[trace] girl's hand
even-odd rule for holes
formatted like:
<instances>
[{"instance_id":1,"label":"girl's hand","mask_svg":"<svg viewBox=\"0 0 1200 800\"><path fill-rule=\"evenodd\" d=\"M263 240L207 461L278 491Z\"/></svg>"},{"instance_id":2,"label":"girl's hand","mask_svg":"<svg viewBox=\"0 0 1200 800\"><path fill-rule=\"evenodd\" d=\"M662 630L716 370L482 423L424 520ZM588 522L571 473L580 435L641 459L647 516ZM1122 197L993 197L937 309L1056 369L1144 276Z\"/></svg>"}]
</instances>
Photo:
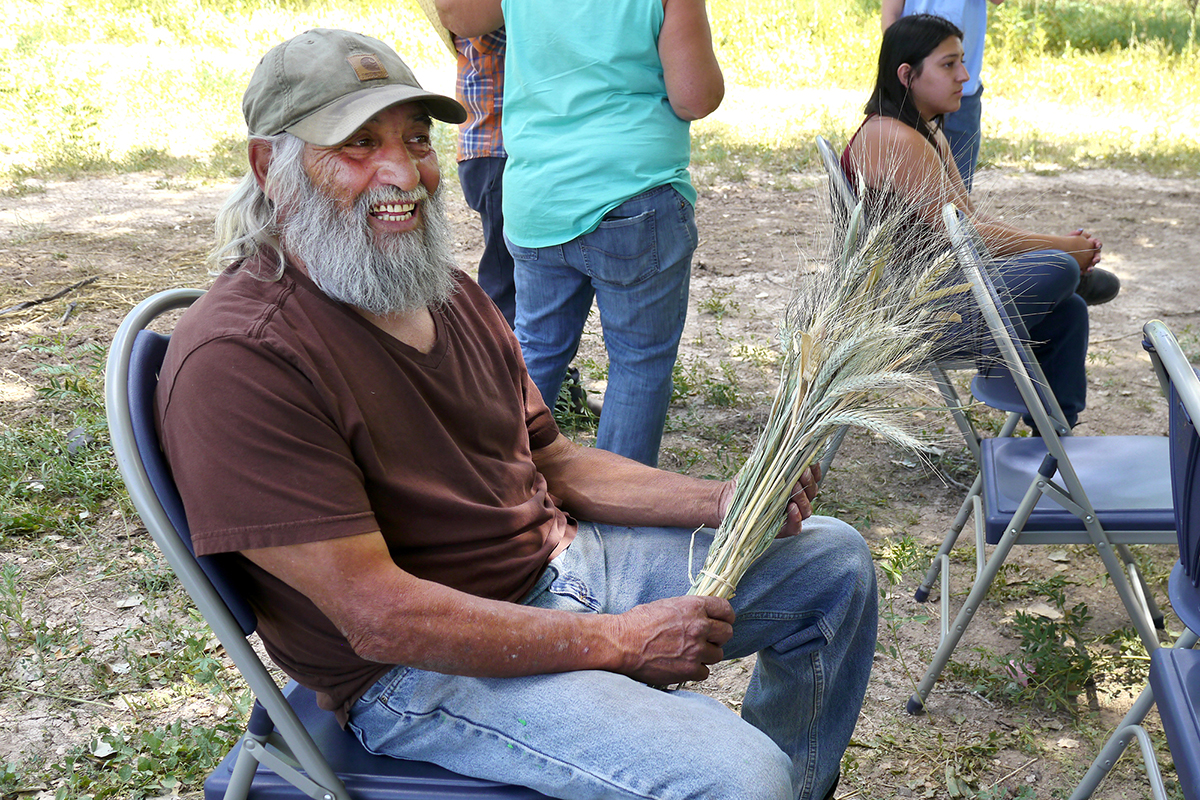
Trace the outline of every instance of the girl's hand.
<instances>
[{"instance_id":1,"label":"girl's hand","mask_svg":"<svg viewBox=\"0 0 1200 800\"><path fill-rule=\"evenodd\" d=\"M1080 264L1082 274L1087 274L1100 262L1101 258L1102 243L1098 237L1087 233L1081 228L1071 233L1070 236L1081 239L1087 244L1083 247L1071 253Z\"/></svg>"}]
</instances>

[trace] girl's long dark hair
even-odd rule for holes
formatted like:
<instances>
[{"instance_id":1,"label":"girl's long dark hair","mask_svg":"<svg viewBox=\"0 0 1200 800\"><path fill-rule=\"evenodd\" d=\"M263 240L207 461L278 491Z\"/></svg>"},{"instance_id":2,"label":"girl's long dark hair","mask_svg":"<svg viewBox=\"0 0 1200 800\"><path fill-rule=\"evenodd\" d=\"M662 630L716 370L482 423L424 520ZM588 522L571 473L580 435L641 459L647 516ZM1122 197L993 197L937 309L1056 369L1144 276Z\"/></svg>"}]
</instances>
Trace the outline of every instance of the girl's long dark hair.
<instances>
[{"instance_id":1,"label":"girl's long dark hair","mask_svg":"<svg viewBox=\"0 0 1200 800\"><path fill-rule=\"evenodd\" d=\"M911 65L914 76L919 75L925 58L950 36L962 39L963 32L951 22L939 16L927 14L915 14L900 18L884 32L880 49L876 84L865 108L866 113L894 118L914 128L934 144L934 128L922 119L906 87L899 79L898 70L902 64ZM941 115L934 120L940 127Z\"/></svg>"}]
</instances>

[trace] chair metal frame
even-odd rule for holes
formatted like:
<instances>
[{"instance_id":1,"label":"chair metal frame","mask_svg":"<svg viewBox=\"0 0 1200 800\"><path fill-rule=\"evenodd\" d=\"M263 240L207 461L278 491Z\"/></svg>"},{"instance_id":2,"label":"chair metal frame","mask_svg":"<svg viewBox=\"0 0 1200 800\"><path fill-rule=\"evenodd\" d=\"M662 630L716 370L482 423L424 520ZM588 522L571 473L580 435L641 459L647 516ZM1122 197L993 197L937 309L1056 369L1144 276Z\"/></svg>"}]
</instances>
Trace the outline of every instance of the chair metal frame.
<instances>
[{"instance_id":1,"label":"chair metal frame","mask_svg":"<svg viewBox=\"0 0 1200 800\"><path fill-rule=\"evenodd\" d=\"M1134 738L1138 741L1153 800L1163 800L1167 797L1152 744L1142 722L1157 703L1186 799L1195 800L1200 796L1200 751L1197 747L1196 707L1179 707L1187 699L1179 684L1185 673L1185 662L1196 662L1200 653L1190 652L1200 638L1200 589L1195 586L1200 574L1190 575L1184 564L1200 540L1200 511L1195 504L1200 501L1200 458L1195 457L1200 440L1196 433L1196 422L1200 420L1200 380L1167 325L1155 319L1143 326L1144 344L1170 407L1171 460L1177 534L1181 559L1171 573L1169 593L1173 609L1186 627L1172 647L1153 650L1150 680L1113 732L1074 791L1069 800L1089 800Z\"/></svg>"},{"instance_id":2,"label":"chair metal frame","mask_svg":"<svg viewBox=\"0 0 1200 800\"><path fill-rule=\"evenodd\" d=\"M951 625L943 615L942 636L931 663L907 704L909 713L921 714L928 696L1013 546L1017 544L1090 544L1096 549L1147 651L1159 647L1156 629L1162 625L1162 616L1146 587L1128 544L1168 544L1176 541L1166 437L1120 436L1071 436L1035 358L1025 345L1024 328L1008 308L997 277L986 266L968 226L952 204L947 204L942 215L958 258L972 288L979 310L1023 403L1041 433L1042 437L984 439L980 459L982 490L973 498L977 556L982 560L988 543L995 544ZM1102 457L1131 456L1116 476ZM1089 497L1104 498L1098 508Z\"/></svg>"},{"instance_id":3,"label":"chair metal frame","mask_svg":"<svg viewBox=\"0 0 1200 800\"><path fill-rule=\"evenodd\" d=\"M317 708L314 693L292 682L282 691L247 639L257 624L256 616L242 597L236 583L225 576L220 558L193 555L183 507L158 444L153 415L153 390L169 336L147 329L154 320L165 313L188 307L205 293L195 288L163 291L139 303L121 323L112 342L107 363L105 396L107 417L119 470L143 523L253 693L256 702L245 734L205 784L205 798L313 798L317 800L399 800L405 798L538 800L544 796L530 789L460 776L432 764L389 758L368 753L351 733L340 729L332 713Z\"/></svg>"}]
</instances>

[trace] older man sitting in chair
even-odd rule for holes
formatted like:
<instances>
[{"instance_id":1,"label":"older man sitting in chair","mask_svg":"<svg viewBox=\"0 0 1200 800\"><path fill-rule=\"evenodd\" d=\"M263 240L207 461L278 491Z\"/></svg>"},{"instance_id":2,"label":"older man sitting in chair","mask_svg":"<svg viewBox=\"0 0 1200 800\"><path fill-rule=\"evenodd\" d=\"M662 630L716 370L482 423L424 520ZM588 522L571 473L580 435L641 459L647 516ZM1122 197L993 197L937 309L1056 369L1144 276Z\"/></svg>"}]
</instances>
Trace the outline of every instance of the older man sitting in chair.
<instances>
[{"instance_id":1,"label":"older man sitting in chair","mask_svg":"<svg viewBox=\"0 0 1200 800\"><path fill-rule=\"evenodd\" d=\"M461 773L525 785L559 798L819 798L831 795L868 681L876 630L876 587L869 552L858 533L838 520L810 516L815 478L801 481L780 538L744 579L733 602L687 595L689 551L702 560L712 532L731 496L732 485L664 472L566 440L525 372L518 345L501 313L452 260L431 119L459 122L464 112L455 100L424 91L394 50L376 39L343 31L313 29L269 51L244 94L251 171L219 215L217 256L229 265L175 328L156 397L161 436L201 554L228 553L261 620L260 633L272 658L377 753L439 763ZM697 693L651 688L705 677L720 659L757 653L759 659L740 717Z\"/></svg>"}]
</instances>

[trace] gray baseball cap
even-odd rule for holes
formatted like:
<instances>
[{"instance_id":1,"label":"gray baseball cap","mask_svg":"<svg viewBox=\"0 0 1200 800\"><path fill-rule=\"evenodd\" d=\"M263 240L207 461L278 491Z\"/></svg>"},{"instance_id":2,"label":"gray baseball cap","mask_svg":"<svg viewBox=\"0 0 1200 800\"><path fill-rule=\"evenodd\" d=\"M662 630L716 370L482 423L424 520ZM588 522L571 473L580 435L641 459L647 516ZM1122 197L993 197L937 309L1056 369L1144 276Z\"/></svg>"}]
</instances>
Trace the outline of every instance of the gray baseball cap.
<instances>
[{"instance_id":1,"label":"gray baseball cap","mask_svg":"<svg viewBox=\"0 0 1200 800\"><path fill-rule=\"evenodd\" d=\"M413 73L391 47L374 38L344 30L312 29L272 48L257 65L243 98L243 111L251 136L272 136L286 131L317 146L332 146L345 140L372 116L397 103L421 102L433 117L451 123L462 123L468 114L455 99L423 90Z\"/></svg>"}]
</instances>

